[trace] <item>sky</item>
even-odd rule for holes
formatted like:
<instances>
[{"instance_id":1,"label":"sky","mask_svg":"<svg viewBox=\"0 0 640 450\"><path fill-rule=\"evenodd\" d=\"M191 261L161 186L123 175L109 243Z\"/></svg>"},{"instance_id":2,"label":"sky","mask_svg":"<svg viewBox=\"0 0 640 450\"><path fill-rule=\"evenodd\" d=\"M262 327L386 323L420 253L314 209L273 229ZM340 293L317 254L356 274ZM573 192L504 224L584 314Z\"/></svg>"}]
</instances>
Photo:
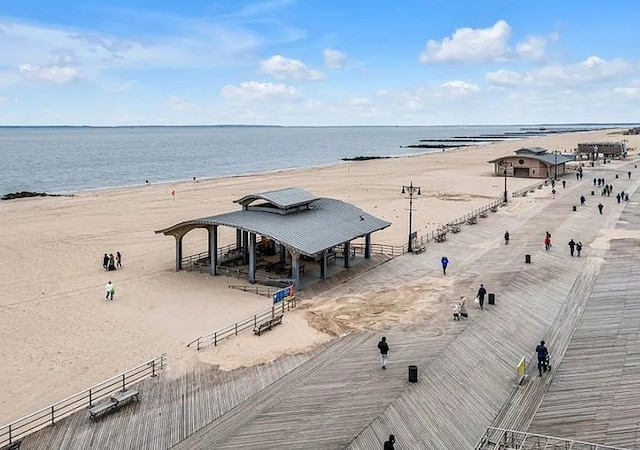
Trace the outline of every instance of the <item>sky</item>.
<instances>
[{"instance_id":1,"label":"sky","mask_svg":"<svg viewBox=\"0 0 640 450\"><path fill-rule=\"evenodd\" d=\"M640 123L640 27L635 23L640 15L640 3L636 0L590 1L526 0L209 0L139 0L81 1L19 0L0 4L0 125L192 125L249 124L293 126L546 124L561 123Z\"/></svg>"}]
</instances>

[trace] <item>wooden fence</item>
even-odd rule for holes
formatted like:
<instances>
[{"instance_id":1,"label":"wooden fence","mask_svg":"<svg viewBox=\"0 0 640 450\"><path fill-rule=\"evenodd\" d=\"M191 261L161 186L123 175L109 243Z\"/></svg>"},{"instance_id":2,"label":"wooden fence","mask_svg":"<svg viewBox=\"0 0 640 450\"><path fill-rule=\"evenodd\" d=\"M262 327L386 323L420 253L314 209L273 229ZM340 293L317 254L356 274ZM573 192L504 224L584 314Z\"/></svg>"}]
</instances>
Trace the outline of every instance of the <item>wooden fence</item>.
<instances>
[{"instance_id":1,"label":"wooden fence","mask_svg":"<svg viewBox=\"0 0 640 450\"><path fill-rule=\"evenodd\" d=\"M55 403L50 406L37 411L0 428L0 448L15 443L26 436L41 429L54 424L76 412L90 407L95 403L109 396L118 391L125 390L130 386L144 379L155 376L166 366L166 353L94 386Z\"/></svg>"},{"instance_id":2,"label":"wooden fence","mask_svg":"<svg viewBox=\"0 0 640 450\"><path fill-rule=\"evenodd\" d=\"M512 192L512 197L526 196L529 193L535 192L536 189L540 189L550 183L550 179L546 179L544 180L539 182L521 189Z\"/></svg>"}]
</instances>

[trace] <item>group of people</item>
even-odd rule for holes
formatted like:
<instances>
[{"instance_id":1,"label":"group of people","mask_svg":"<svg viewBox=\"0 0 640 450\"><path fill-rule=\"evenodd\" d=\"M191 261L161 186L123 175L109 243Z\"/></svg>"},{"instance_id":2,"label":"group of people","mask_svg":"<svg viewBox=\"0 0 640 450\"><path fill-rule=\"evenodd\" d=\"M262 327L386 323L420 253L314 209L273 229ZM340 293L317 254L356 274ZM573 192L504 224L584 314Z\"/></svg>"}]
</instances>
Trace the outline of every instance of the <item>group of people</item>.
<instances>
[{"instance_id":1,"label":"group of people","mask_svg":"<svg viewBox=\"0 0 640 450\"><path fill-rule=\"evenodd\" d=\"M104 253L103 262L103 268L107 271L113 271L123 268L122 261L122 254L118 251L115 256L111 252L110 254Z\"/></svg>"},{"instance_id":2,"label":"group of people","mask_svg":"<svg viewBox=\"0 0 640 450\"><path fill-rule=\"evenodd\" d=\"M576 242L572 238L568 243L568 245L570 249L570 254L573 258L575 252L576 253L579 258L581 255L582 248L583 244L580 241Z\"/></svg>"}]
</instances>

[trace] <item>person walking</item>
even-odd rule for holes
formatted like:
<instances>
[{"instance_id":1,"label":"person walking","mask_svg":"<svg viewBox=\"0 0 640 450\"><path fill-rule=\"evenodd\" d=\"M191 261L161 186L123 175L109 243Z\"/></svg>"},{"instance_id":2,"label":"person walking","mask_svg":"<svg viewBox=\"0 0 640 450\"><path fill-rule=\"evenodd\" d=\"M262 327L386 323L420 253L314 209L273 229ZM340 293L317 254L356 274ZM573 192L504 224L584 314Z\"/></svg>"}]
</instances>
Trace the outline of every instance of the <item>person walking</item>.
<instances>
[{"instance_id":1,"label":"person walking","mask_svg":"<svg viewBox=\"0 0 640 450\"><path fill-rule=\"evenodd\" d=\"M582 244L579 240L576 244L575 248L577 253L578 258L579 257L581 256Z\"/></svg>"},{"instance_id":2,"label":"person walking","mask_svg":"<svg viewBox=\"0 0 640 450\"><path fill-rule=\"evenodd\" d=\"M106 286L106 296L105 298L112 301L115 293L115 289L114 284L110 281L109 280Z\"/></svg>"},{"instance_id":3,"label":"person walking","mask_svg":"<svg viewBox=\"0 0 640 450\"><path fill-rule=\"evenodd\" d=\"M600 214L602 214L603 208L602 202L601 204L600 202L597 206Z\"/></svg>"},{"instance_id":4,"label":"person walking","mask_svg":"<svg viewBox=\"0 0 640 450\"><path fill-rule=\"evenodd\" d=\"M571 239L568 243L568 245L570 249L570 253L573 258L574 255L575 245L576 245L573 239Z\"/></svg>"},{"instance_id":5,"label":"person walking","mask_svg":"<svg viewBox=\"0 0 640 450\"><path fill-rule=\"evenodd\" d=\"M548 251L551 247L551 235L547 232L544 240L545 250Z\"/></svg>"},{"instance_id":6,"label":"person walking","mask_svg":"<svg viewBox=\"0 0 640 450\"><path fill-rule=\"evenodd\" d=\"M468 318L468 314L466 306L466 297L462 296L459 304L459 312L460 316L466 319Z\"/></svg>"},{"instance_id":7,"label":"person walking","mask_svg":"<svg viewBox=\"0 0 640 450\"><path fill-rule=\"evenodd\" d=\"M631 171L628 171L627 173L628 175L629 180L631 177Z\"/></svg>"},{"instance_id":8,"label":"person walking","mask_svg":"<svg viewBox=\"0 0 640 450\"><path fill-rule=\"evenodd\" d=\"M510 244L509 243L510 235L508 231L506 231L504 235L505 246L506 245Z\"/></svg>"},{"instance_id":9,"label":"person walking","mask_svg":"<svg viewBox=\"0 0 640 450\"><path fill-rule=\"evenodd\" d=\"M562 187L565 188L566 188L566 180L562 180Z\"/></svg>"},{"instance_id":10,"label":"person walking","mask_svg":"<svg viewBox=\"0 0 640 450\"><path fill-rule=\"evenodd\" d=\"M108 271L112 271L116 270L115 262L115 258L113 254L109 254Z\"/></svg>"},{"instance_id":11,"label":"person walking","mask_svg":"<svg viewBox=\"0 0 640 450\"><path fill-rule=\"evenodd\" d=\"M446 270L449 263L448 257L444 256L441 259L441 263L443 271L443 274L446 275Z\"/></svg>"},{"instance_id":12,"label":"person walking","mask_svg":"<svg viewBox=\"0 0 640 450\"><path fill-rule=\"evenodd\" d=\"M105 252L103 259L103 268L106 270L108 270L109 258L108 254L106 253Z\"/></svg>"},{"instance_id":13,"label":"person walking","mask_svg":"<svg viewBox=\"0 0 640 450\"><path fill-rule=\"evenodd\" d=\"M122 263L122 256L120 252L118 251L117 250L116 257L116 265L119 269L123 268Z\"/></svg>"},{"instance_id":14,"label":"person walking","mask_svg":"<svg viewBox=\"0 0 640 450\"><path fill-rule=\"evenodd\" d=\"M386 341L386 337L382 337L380 342L379 342L377 346L379 350L380 354L381 367L382 369L386 369L386 364L389 350L389 346L387 342Z\"/></svg>"},{"instance_id":15,"label":"person walking","mask_svg":"<svg viewBox=\"0 0 640 450\"><path fill-rule=\"evenodd\" d=\"M477 296L479 303L480 309L483 310L484 299L487 292L483 284L480 284L480 287L478 291Z\"/></svg>"},{"instance_id":16,"label":"person walking","mask_svg":"<svg viewBox=\"0 0 640 450\"><path fill-rule=\"evenodd\" d=\"M584 195L581 195L580 200L581 206L584 206L586 201L586 197L585 199Z\"/></svg>"},{"instance_id":17,"label":"person walking","mask_svg":"<svg viewBox=\"0 0 640 450\"><path fill-rule=\"evenodd\" d=\"M395 450L394 443L395 445L395 436L392 434L390 434L388 440L384 442L383 450Z\"/></svg>"},{"instance_id":18,"label":"person walking","mask_svg":"<svg viewBox=\"0 0 640 450\"><path fill-rule=\"evenodd\" d=\"M537 345L536 350L538 360L538 364L539 376L541 377L543 371L548 371L548 350L545 345L545 341L543 340Z\"/></svg>"}]
</instances>

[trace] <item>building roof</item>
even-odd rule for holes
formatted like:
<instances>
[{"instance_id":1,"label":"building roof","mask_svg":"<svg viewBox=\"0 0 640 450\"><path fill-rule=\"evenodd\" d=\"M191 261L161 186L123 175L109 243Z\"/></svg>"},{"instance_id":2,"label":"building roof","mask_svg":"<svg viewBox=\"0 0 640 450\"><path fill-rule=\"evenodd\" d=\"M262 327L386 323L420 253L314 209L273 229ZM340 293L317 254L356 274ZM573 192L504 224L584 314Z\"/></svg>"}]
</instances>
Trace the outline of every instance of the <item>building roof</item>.
<instances>
[{"instance_id":1,"label":"building roof","mask_svg":"<svg viewBox=\"0 0 640 450\"><path fill-rule=\"evenodd\" d=\"M526 147L514 151L515 155L504 156L487 162L500 164L499 163L508 159L521 158L528 158L544 162L546 164L551 166L563 164L567 162L575 160L575 155L568 155L551 153L547 153L547 150L541 147Z\"/></svg>"},{"instance_id":2,"label":"building roof","mask_svg":"<svg viewBox=\"0 0 640 450\"><path fill-rule=\"evenodd\" d=\"M233 202L246 206L257 200L263 200L281 209L286 209L308 204L318 199L319 198L302 189L298 188L286 188L282 189L255 194L251 194Z\"/></svg>"},{"instance_id":3,"label":"building roof","mask_svg":"<svg viewBox=\"0 0 640 450\"><path fill-rule=\"evenodd\" d=\"M261 235L271 239L305 255L312 256L324 250L376 231L389 227L391 223L373 216L353 205L339 200L327 198L315 198L306 209L285 215L261 209L246 209L182 222L155 232L167 235L183 235L192 229L218 225L227 226ZM284 206L299 205L302 200L314 197L303 189L290 188L284 190L246 196L236 202L238 203L262 199L278 203Z\"/></svg>"},{"instance_id":4,"label":"building roof","mask_svg":"<svg viewBox=\"0 0 640 450\"><path fill-rule=\"evenodd\" d=\"M519 155L522 154L543 154L547 153L547 150L541 147L535 146L537 147L524 147L513 152Z\"/></svg>"}]
</instances>

